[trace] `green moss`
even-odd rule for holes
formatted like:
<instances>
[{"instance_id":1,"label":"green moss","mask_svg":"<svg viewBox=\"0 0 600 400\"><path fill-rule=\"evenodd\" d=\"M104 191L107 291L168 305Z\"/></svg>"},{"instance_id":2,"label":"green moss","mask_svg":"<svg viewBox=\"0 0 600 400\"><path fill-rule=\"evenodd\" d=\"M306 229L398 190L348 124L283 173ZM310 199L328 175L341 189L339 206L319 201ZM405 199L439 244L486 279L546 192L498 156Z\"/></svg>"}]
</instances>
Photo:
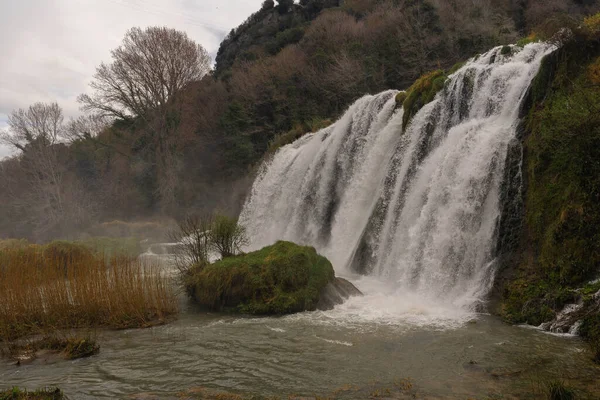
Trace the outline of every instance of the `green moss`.
<instances>
[{"instance_id":1,"label":"green moss","mask_svg":"<svg viewBox=\"0 0 600 400\"><path fill-rule=\"evenodd\" d=\"M449 75L453 74L463 67L466 63L467 62L460 62L455 64L449 69L447 74Z\"/></svg>"},{"instance_id":2,"label":"green moss","mask_svg":"<svg viewBox=\"0 0 600 400\"><path fill-rule=\"evenodd\" d=\"M502 47L501 52L502 55L509 56L512 54L512 47L507 45L506 45Z\"/></svg>"},{"instance_id":3,"label":"green moss","mask_svg":"<svg viewBox=\"0 0 600 400\"><path fill-rule=\"evenodd\" d=\"M519 40L517 43L517 46L522 47L523 47L530 43L538 42L539 40L538 36L534 33L533 33L528 36Z\"/></svg>"},{"instance_id":4,"label":"green moss","mask_svg":"<svg viewBox=\"0 0 600 400\"><path fill-rule=\"evenodd\" d=\"M295 124L291 130L275 137L270 143L265 155L267 157L274 154L282 147L292 143L308 133L314 133L334 123L329 119L324 119L316 117L310 120Z\"/></svg>"},{"instance_id":5,"label":"green moss","mask_svg":"<svg viewBox=\"0 0 600 400\"><path fill-rule=\"evenodd\" d=\"M580 328L579 333L582 337L589 341L592 347L594 354L594 360L598 363L600 363L600 314L596 313L587 316L583 319L582 324Z\"/></svg>"},{"instance_id":6,"label":"green moss","mask_svg":"<svg viewBox=\"0 0 600 400\"><path fill-rule=\"evenodd\" d=\"M315 309L322 289L334 278L333 267L327 259L317 254L314 248L301 246L288 242L279 241L275 244L255 252L222 260L208 266L196 269L186 279L187 290L199 304L213 310L231 311L252 314L286 314Z\"/></svg>"},{"instance_id":7,"label":"green moss","mask_svg":"<svg viewBox=\"0 0 600 400\"><path fill-rule=\"evenodd\" d=\"M65 398L65 397L61 390L57 388L47 388L30 392L16 387L12 388L12 389L4 391L0 391L0 400L61 400Z\"/></svg>"},{"instance_id":8,"label":"green moss","mask_svg":"<svg viewBox=\"0 0 600 400\"><path fill-rule=\"evenodd\" d=\"M398 107L402 106L407 97L407 92L403 91L399 91L401 92L398 92L395 98L396 106L397 107Z\"/></svg>"},{"instance_id":9,"label":"green moss","mask_svg":"<svg viewBox=\"0 0 600 400\"><path fill-rule=\"evenodd\" d=\"M404 110L403 121L403 130L405 130L412 117L425 105L433 100L438 92L442 90L447 79L447 74L442 70L437 70L421 76L406 92L406 98L403 103Z\"/></svg>"}]
</instances>

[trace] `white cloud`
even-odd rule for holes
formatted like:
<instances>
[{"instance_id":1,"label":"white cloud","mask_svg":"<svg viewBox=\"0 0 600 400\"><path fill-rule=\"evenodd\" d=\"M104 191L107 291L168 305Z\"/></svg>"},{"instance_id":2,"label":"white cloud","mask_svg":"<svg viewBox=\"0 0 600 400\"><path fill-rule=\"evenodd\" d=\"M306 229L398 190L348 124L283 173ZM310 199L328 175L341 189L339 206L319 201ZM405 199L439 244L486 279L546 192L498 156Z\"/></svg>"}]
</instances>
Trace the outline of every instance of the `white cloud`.
<instances>
[{"instance_id":1,"label":"white cloud","mask_svg":"<svg viewBox=\"0 0 600 400\"><path fill-rule=\"evenodd\" d=\"M86 91L96 68L102 61L110 62L110 50L118 47L126 31L131 27L166 26L187 32L190 37L202 45L214 56L223 37L232 29L261 7L262 0L236 0L218 1L196 0L9 0L0 2L0 45L3 55L0 65L0 121L5 120L8 113L17 108L24 108L37 101L57 101L63 108L67 116L78 115L77 95ZM0 159L5 150L0 147Z\"/></svg>"}]
</instances>

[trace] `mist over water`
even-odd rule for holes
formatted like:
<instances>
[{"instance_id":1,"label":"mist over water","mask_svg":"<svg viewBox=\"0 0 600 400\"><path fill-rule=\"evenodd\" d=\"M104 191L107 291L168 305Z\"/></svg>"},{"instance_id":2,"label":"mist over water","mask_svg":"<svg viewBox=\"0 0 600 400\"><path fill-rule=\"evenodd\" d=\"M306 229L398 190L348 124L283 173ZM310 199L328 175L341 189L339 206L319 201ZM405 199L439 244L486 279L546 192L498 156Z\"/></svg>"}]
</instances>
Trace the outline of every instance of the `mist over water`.
<instances>
[{"instance_id":1,"label":"mist over water","mask_svg":"<svg viewBox=\"0 0 600 400\"><path fill-rule=\"evenodd\" d=\"M258 249L280 239L313 246L332 261L338 275L351 276L365 295L337 308L332 315L391 323L432 324L455 324L468 319L485 299L493 283L495 270L494 255L500 217L500 194L509 145L516 140L520 106L544 56L553 51L551 44L535 43L522 48L512 47L513 54L503 55L501 46L473 59L452 75L435 99L420 110L403 132L402 126L403 110L395 102L396 90L359 98L335 124L280 149L262 168L240 217L252 240L250 249Z\"/></svg>"}]
</instances>

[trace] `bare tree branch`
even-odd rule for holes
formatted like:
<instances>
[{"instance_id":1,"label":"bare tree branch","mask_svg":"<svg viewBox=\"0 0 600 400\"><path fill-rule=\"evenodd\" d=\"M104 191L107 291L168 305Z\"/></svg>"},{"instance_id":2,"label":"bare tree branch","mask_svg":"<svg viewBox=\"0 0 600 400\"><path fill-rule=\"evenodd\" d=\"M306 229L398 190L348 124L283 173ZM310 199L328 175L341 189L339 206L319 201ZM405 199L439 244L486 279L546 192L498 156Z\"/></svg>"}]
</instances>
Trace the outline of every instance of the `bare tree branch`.
<instances>
[{"instance_id":1,"label":"bare tree branch","mask_svg":"<svg viewBox=\"0 0 600 400\"><path fill-rule=\"evenodd\" d=\"M120 47L112 51L113 62L109 64L102 63L97 69L94 80L89 86L94 90L92 95L82 94L78 99L84 111L91 111L102 116L125 118L130 116L145 117L148 112L157 110L164 111L169 99L190 82L198 81L210 71L211 59L206 50L182 32L162 27L151 27L146 29L134 28L128 31Z\"/></svg>"}]
</instances>

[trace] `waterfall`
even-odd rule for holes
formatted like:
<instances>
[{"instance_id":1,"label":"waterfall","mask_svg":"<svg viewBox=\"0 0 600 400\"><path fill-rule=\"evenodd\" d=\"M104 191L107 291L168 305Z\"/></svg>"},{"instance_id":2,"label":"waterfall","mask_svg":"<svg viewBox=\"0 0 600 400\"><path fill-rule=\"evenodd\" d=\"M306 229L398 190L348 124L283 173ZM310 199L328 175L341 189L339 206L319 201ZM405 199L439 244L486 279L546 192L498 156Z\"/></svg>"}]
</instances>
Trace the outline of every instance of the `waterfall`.
<instances>
[{"instance_id":1,"label":"waterfall","mask_svg":"<svg viewBox=\"0 0 600 400\"><path fill-rule=\"evenodd\" d=\"M240 218L251 238L251 249L258 249L280 239L313 246L332 261L337 273L369 275L392 286L395 291L410 293L464 309L472 309L485 299L492 285L495 271L495 247L501 213L500 198L508 149L515 142L521 104L544 56L554 50L550 44L536 43L521 48L514 46L509 56L499 47L472 59L446 81L444 89L415 115L404 132L402 128L403 109L395 104L396 91L391 90L361 98L334 124L282 148L262 166Z\"/></svg>"}]
</instances>

